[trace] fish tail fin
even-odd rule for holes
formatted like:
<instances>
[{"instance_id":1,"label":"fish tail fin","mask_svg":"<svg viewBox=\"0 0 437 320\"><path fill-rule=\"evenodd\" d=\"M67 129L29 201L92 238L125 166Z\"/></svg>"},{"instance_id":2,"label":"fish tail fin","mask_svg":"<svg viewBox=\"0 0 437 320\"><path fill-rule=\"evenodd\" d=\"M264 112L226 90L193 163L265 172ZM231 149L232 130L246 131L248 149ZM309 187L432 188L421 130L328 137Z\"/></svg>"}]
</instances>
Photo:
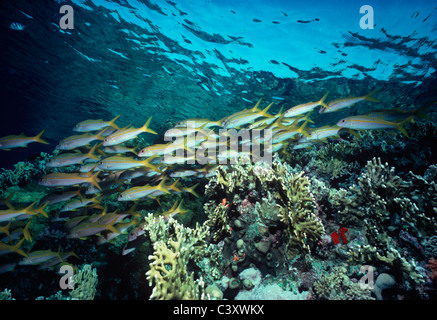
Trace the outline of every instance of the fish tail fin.
<instances>
[{"instance_id":1,"label":"fish tail fin","mask_svg":"<svg viewBox=\"0 0 437 320\"><path fill-rule=\"evenodd\" d=\"M378 88L374 90L368 94L363 97L365 100L375 102L379 102L379 100L373 97L373 93L374 94L380 89Z\"/></svg>"},{"instance_id":2,"label":"fish tail fin","mask_svg":"<svg viewBox=\"0 0 437 320\"><path fill-rule=\"evenodd\" d=\"M118 130L119 129L120 129L118 125L115 124L115 121L122 115L120 114L118 115L108 123L110 126Z\"/></svg>"},{"instance_id":3,"label":"fish tail fin","mask_svg":"<svg viewBox=\"0 0 437 320\"><path fill-rule=\"evenodd\" d=\"M110 231L115 233L120 234L120 230L119 230L113 225L117 223L117 219L115 219L113 220L107 224L105 226L106 229Z\"/></svg>"},{"instance_id":4,"label":"fish tail fin","mask_svg":"<svg viewBox=\"0 0 437 320\"><path fill-rule=\"evenodd\" d=\"M125 213L136 217L140 217L141 216L140 212L136 211L135 210L137 206L137 205L136 201Z\"/></svg>"},{"instance_id":5,"label":"fish tail fin","mask_svg":"<svg viewBox=\"0 0 437 320\"><path fill-rule=\"evenodd\" d=\"M85 199L84 195L81 193L81 187L79 187L78 190L74 191L74 192L81 200L82 203Z\"/></svg>"},{"instance_id":6,"label":"fish tail fin","mask_svg":"<svg viewBox=\"0 0 437 320\"><path fill-rule=\"evenodd\" d=\"M437 101L433 101L428 103L414 111L414 114L418 117L428 120L432 121L432 118L425 114L425 112L431 105L436 104L437 104Z\"/></svg>"},{"instance_id":7,"label":"fish tail fin","mask_svg":"<svg viewBox=\"0 0 437 320\"><path fill-rule=\"evenodd\" d=\"M165 180L167 179L162 179L160 183L157 185L157 189L167 194L170 194L170 192L166 186L165 185Z\"/></svg>"},{"instance_id":8,"label":"fish tail fin","mask_svg":"<svg viewBox=\"0 0 437 320\"><path fill-rule=\"evenodd\" d=\"M305 136L310 137L310 136L307 131L304 130L304 129L309 121L308 118L302 125L302 126L297 129L298 132Z\"/></svg>"},{"instance_id":9,"label":"fish tail fin","mask_svg":"<svg viewBox=\"0 0 437 320\"><path fill-rule=\"evenodd\" d=\"M285 155L290 156L292 155L288 152L287 153L287 149L289 144L288 142L285 142L281 151L280 152Z\"/></svg>"},{"instance_id":10,"label":"fish tail fin","mask_svg":"<svg viewBox=\"0 0 437 320\"><path fill-rule=\"evenodd\" d=\"M222 127L222 120L224 119L220 119L216 121L211 121L211 125L212 123L213 125L218 127Z\"/></svg>"},{"instance_id":11,"label":"fish tail fin","mask_svg":"<svg viewBox=\"0 0 437 320\"><path fill-rule=\"evenodd\" d=\"M266 108L259 112L259 114L265 117L271 118L276 117L267 113L267 112L274 103L275 102L273 102L269 104Z\"/></svg>"},{"instance_id":12,"label":"fish tail fin","mask_svg":"<svg viewBox=\"0 0 437 320\"><path fill-rule=\"evenodd\" d=\"M157 154L153 154L153 155L142 161L143 165L148 168L153 170L159 173L162 173L162 171L156 166L151 163L152 160L157 157Z\"/></svg>"},{"instance_id":13,"label":"fish tail fin","mask_svg":"<svg viewBox=\"0 0 437 320\"><path fill-rule=\"evenodd\" d=\"M13 209L15 208L11 205L10 201L12 198L14 194L14 192L11 192L9 196L6 198L0 201L3 202L4 202L4 203L9 209Z\"/></svg>"},{"instance_id":14,"label":"fish tail fin","mask_svg":"<svg viewBox=\"0 0 437 320\"><path fill-rule=\"evenodd\" d=\"M350 128L347 128L346 131L358 139L361 139L361 137L358 133L358 132Z\"/></svg>"},{"instance_id":15,"label":"fish tail fin","mask_svg":"<svg viewBox=\"0 0 437 320\"><path fill-rule=\"evenodd\" d=\"M69 252L69 254L70 254L78 259L80 259L80 257L73 251Z\"/></svg>"},{"instance_id":16,"label":"fish tail fin","mask_svg":"<svg viewBox=\"0 0 437 320\"><path fill-rule=\"evenodd\" d=\"M406 124L413 121L414 117L415 116L411 116L400 122L395 124L397 129L402 133L409 139L410 139L409 135L408 134L405 127Z\"/></svg>"},{"instance_id":17,"label":"fish tail fin","mask_svg":"<svg viewBox=\"0 0 437 320\"><path fill-rule=\"evenodd\" d=\"M45 131L45 129L43 130L37 135L33 138L34 141L45 144L49 144L49 142L48 142L41 138L41 137Z\"/></svg>"},{"instance_id":18,"label":"fish tail fin","mask_svg":"<svg viewBox=\"0 0 437 320\"><path fill-rule=\"evenodd\" d=\"M285 112L281 113L281 112L274 116L278 118L277 119L268 125L261 129L270 129L274 127L278 127L280 128L287 129L287 127L282 124L283 119L285 114Z\"/></svg>"},{"instance_id":19,"label":"fish tail fin","mask_svg":"<svg viewBox=\"0 0 437 320\"><path fill-rule=\"evenodd\" d=\"M177 208L174 210L179 214L184 214L189 211L187 209L183 209L182 207L183 199L182 199L179 204Z\"/></svg>"},{"instance_id":20,"label":"fish tail fin","mask_svg":"<svg viewBox=\"0 0 437 320\"><path fill-rule=\"evenodd\" d=\"M99 160L99 156L98 158L94 153L95 152L97 147L98 147L98 144L93 145L92 147L87 154L88 158L94 159L95 160Z\"/></svg>"},{"instance_id":21,"label":"fish tail fin","mask_svg":"<svg viewBox=\"0 0 437 320\"><path fill-rule=\"evenodd\" d=\"M102 150L103 142L99 143L98 142L96 149L97 152L104 157L105 157L108 155Z\"/></svg>"},{"instance_id":22,"label":"fish tail fin","mask_svg":"<svg viewBox=\"0 0 437 320\"><path fill-rule=\"evenodd\" d=\"M177 179L174 183L167 187L169 189L173 190L177 192L181 192L181 190L176 186L177 184L180 180L180 179L181 178Z\"/></svg>"},{"instance_id":23,"label":"fish tail fin","mask_svg":"<svg viewBox=\"0 0 437 320\"><path fill-rule=\"evenodd\" d=\"M320 105L326 109L327 110L329 110L329 106L325 103L325 100L330 92L329 90L320 100L318 103Z\"/></svg>"},{"instance_id":24,"label":"fish tail fin","mask_svg":"<svg viewBox=\"0 0 437 320\"><path fill-rule=\"evenodd\" d=\"M258 109L258 108L262 100L263 99L259 99L257 103L255 105L251 110L253 112L259 112L262 110Z\"/></svg>"},{"instance_id":25,"label":"fish tail fin","mask_svg":"<svg viewBox=\"0 0 437 320\"><path fill-rule=\"evenodd\" d=\"M134 154L134 155L138 157L138 153L135 149L135 147L134 147L130 149L130 152Z\"/></svg>"},{"instance_id":26,"label":"fish tail fin","mask_svg":"<svg viewBox=\"0 0 437 320\"><path fill-rule=\"evenodd\" d=\"M100 172L99 170L97 173L93 174L91 173L88 178L89 179L87 179L89 183L90 183L96 187L101 191L102 191L102 190L99 184L97 183L101 180L98 179L98 176Z\"/></svg>"},{"instance_id":27,"label":"fish tail fin","mask_svg":"<svg viewBox=\"0 0 437 320\"><path fill-rule=\"evenodd\" d=\"M32 242L32 237L29 230L30 222L31 224L32 219L29 219L29 221L25 226L23 230L23 234L26 241L27 240L28 242Z\"/></svg>"},{"instance_id":28,"label":"fish tail fin","mask_svg":"<svg viewBox=\"0 0 437 320\"><path fill-rule=\"evenodd\" d=\"M98 140L104 141L103 140L106 138L103 135L103 134L106 130L108 128L105 128L103 129L95 135L95 139ZM103 143L102 144L103 146Z\"/></svg>"},{"instance_id":29,"label":"fish tail fin","mask_svg":"<svg viewBox=\"0 0 437 320\"><path fill-rule=\"evenodd\" d=\"M184 191L186 191L192 194L197 198L199 198L199 195L195 192L195 188L200 184L198 183L190 187L184 189Z\"/></svg>"},{"instance_id":30,"label":"fish tail fin","mask_svg":"<svg viewBox=\"0 0 437 320\"><path fill-rule=\"evenodd\" d=\"M9 220L7 225L3 227L2 228L1 232L7 235L9 239L10 242L12 242L12 240L9 229L12 221L14 219L10 219L12 220Z\"/></svg>"},{"instance_id":31,"label":"fish tail fin","mask_svg":"<svg viewBox=\"0 0 437 320\"><path fill-rule=\"evenodd\" d=\"M22 238L20 241L15 244L16 245L11 246L11 250L25 257L29 256L21 249L20 248L25 239L26 238Z\"/></svg>"},{"instance_id":32,"label":"fish tail fin","mask_svg":"<svg viewBox=\"0 0 437 320\"><path fill-rule=\"evenodd\" d=\"M38 213L47 218L48 218L47 211L46 213L44 209L48 206L49 203L47 202L45 202L42 206L36 209L33 210Z\"/></svg>"},{"instance_id":33,"label":"fish tail fin","mask_svg":"<svg viewBox=\"0 0 437 320\"><path fill-rule=\"evenodd\" d=\"M306 121L308 121L310 123L314 123L314 121L310 119L310 114L311 116L312 111L308 112L304 117L301 118L304 119Z\"/></svg>"},{"instance_id":34,"label":"fish tail fin","mask_svg":"<svg viewBox=\"0 0 437 320\"><path fill-rule=\"evenodd\" d=\"M152 115L142 127L141 129L145 131L143 132L147 132L153 134L158 134L155 131L149 128L150 123L152 119Z\"/></svg>"}]
</instances>

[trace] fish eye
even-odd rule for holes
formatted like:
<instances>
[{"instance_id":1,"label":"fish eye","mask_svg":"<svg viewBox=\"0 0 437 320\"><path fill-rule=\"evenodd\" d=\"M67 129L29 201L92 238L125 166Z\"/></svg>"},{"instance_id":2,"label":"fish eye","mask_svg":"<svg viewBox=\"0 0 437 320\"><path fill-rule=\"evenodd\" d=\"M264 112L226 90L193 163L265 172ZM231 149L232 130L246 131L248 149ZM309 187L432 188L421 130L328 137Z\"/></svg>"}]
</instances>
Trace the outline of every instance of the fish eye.
<instances>
[{"instance_id":1,"label":"fish eye","mask_svg":"<svg viewBox=\"0 0 437 320\"><path fill-rule=\"evenodd\" d=\"M100 160L99 165L103 165L103 161L101 161Z\"/></svg>"},{"instance_id":2,"label":"fish eye","mask_svg":"<svg viewBox=\"0 0 437 320\"><path fill-rule=\"evenodd\" d=\"M343 122L345 122L344 118L342 121Z\"/></svg>"}]
</instances>

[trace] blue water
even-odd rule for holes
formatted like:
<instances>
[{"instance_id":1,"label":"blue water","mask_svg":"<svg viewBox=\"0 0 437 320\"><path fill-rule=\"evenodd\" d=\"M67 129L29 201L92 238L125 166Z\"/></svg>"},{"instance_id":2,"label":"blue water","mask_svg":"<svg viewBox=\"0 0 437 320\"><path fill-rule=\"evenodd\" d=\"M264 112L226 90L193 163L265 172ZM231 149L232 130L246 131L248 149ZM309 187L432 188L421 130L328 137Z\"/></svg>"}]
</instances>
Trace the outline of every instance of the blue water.
<instances>
[{"instance_id":1,"label":"blue water","mask_svg":"<svg viewBox=\"0 0 437 320\"><path fill-rule=\"evenodd\" d=\"M318 113L318 108L310 115L313 122L307 126L308 130L327 125L334 125L342 118L382 109L414 110L437 99L437 6L431 1L270 1L195 1L123 0L115 1L89 0L32 2L34 1L4 1L0 5L0 40L2 51L0 62L0 137L22 134L33 137L45 129L43 138L51 144L30 143L27 148L16 148L9 151L0 150L0 169L13 170L18 162L36 163L42 151L50 157L59 141L74 134L73 127L81 121L88 119L111 119L120 114L117 125L140 127L152 116L151 127L158 135L142 134L137 147L163 142L163 134L181 120L192 118L221 119L245 108L251 108L262 98L262 108L275 101L269 112L275 114L299 104L318 100L329 90L327 101L350 96L363 96L378 87L378 103L366 102L332 113ZM338 181L332 177L332 188L346 188L356 182L367 161L379 156L396 168L401 175L410 171L422 175L435 163L435 132L436 104L426 110L427 119L415 118L419 124L427 123L429 131L419 138L421 127L406 128L416 140L407 140L399 134L395 140L380 141L375 137L375 151L345 160L358 163L360 167ZM118 289L110 292L105 282L113 277L112 267L117 258L116 250L94 246L93 238L81 243L84 262L92 263L91 253L101 252L97 264L102 266L97 299L130 299L147 298L149 293L126 284L127 275ZM41 283L54 283L43 270L41 279L35 278L27 294L22 284L7 279L8 274L26 274L30 269L18 268L0 275L0 291L7 287L17 299L33 299L40 295L51 296L57 288L40 293L32 291ZM38 201L50 191L35 183L48 171L40 171L23 181L19 176L14 183L2 182L2 199L15 192L29 188L37 193L33 201ZM65 252L76 245L60 236L49 247L46 233L52 223L46 221L41 228L34 228L35 243L25 245L27 250L57 250L59 244ZM61 21L65 15L59 12L62 5L69 5L74 18L68 21L73 28L62 30ZM299 161L288 164L306 166L315 149L299 150ZM147 254L142 260L123 256L123 263L146 266ZM186 199L200 211L207 199L191 197ZM22 258L14 252L2 257L4 264ZM425 270L430 256L416 256L417 263ZM392 152L377 154L384 142L390 144ZM417 241L421 243L436 235L435 230ZM406 286L399 277L397 290L402 293ZM362 5L368 5L373 10L360 13ZM155 203L141 209L158 210ZM203 179L199 193L203 193L205 183ZM338 139L330 139L329 144L339 143ZM192 220L205 221L205 215ZM57 211L51 208L50 217ZM394 271L381 269L381 273Z\"/></svg>"}]
</instances>

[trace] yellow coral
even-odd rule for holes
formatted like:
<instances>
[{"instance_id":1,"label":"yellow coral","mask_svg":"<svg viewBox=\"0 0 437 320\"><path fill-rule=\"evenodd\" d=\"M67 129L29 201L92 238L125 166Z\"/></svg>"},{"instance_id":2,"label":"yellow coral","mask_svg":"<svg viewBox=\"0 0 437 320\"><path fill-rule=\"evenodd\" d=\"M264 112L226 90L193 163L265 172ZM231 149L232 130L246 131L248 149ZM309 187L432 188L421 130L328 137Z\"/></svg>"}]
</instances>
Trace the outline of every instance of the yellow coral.
<instances>
[{"instance_id":1,"label":"yellow coral","mask_svg":"<svg viewBox=\"0 0 437 320\"><path fill-rule=\"evenodd\" d=\"M208 231L207 227L196 225L195 229L185 227L172 218L165 220L161 217L157 220L154 220L153 215L149 214L146 218L146 223L145 228L148 232L154 241L153 245L154 251L153 255L149 255L150 265L150 269L146 274L150 286L154 285L153 291L150 299L167 300L175 299L182 300L203 298L203 283L202 279L194 280L193 273L187 270L187 266L191 260L195 262L204 256L206 247L205 239Z\"/></svg>"},{"instance_id":2,"label":"yellow coral","mask_svg":"<svg viewBox=\"0 0 437 320\"><path fill-rule=\"evenodd\" d=\"M303 172L296 175L290 174L279 177L280 184L279 185L280 204L277 205L279 209L279 215L282 221L286 226L286 235L292 245L300 247L305 252L310 253L310 245L320 240L324 233L324 228L319 218L314 215L315 205L314 197L310 190L310 182L308 178L303 176Z\"/></svg>"}]
</instances>

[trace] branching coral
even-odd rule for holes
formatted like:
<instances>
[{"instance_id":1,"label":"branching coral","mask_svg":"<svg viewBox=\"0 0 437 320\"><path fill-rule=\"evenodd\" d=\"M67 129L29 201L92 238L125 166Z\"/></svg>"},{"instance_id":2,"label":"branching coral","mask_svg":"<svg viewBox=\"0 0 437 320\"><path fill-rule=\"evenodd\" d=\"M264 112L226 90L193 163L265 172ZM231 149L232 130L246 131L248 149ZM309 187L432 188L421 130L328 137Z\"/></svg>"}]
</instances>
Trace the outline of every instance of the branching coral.
<instances>
[{"instance_id":1,"label":"branching coral","mask_svg":"<svg viewBox=\"0 0 437 320\"><path fill-rule=\"evenodd\" d=\"M206 195L211 198L217 198L208 203L205 207L209 216L207 224L213 227L212 231L214 239L218 239L229 234L228 230L229 213L223 205L216 202L222 198L226 198L229 202L237 201L241 199L254 198L256 210L257 221L269 227L281 225L284 230L286 245L288 250L310 252L310 247L322 237L324 229L320 219L314 215L315 207L315 200L310 189L311 185L309 179L301 172L296 174L292 168L275 157L273 164L259 163L252 164L240 158L238 163L229 168L221 166L218 168L216 177L212 178L206 189Z\"/></svg>"},{"instance_id":2,"label":"branching coral","mask_svg":"<svg viewBox=\"0 0 437 320\"><path fill-rule=\"evenodd\" d=\"M331 157L326 160L322 160L318 159L313 161L312 165L319 173L326 174L332 179L336 179L350 174L355 171L359 171L360 166L357 162L353 162L349 163L346 162L333 157Z\"/></svg>"},{"instance_id":3,"label":"branching coral","mask_svg":"<svg viewBox=\"0 0 437 320\"><path fill-rule=\"evenodd\" d=\"M74 289L69 293L72 300L93 300L97 291L96 287L98 282L98 278L97 274L96 269L92 269L91 265L87 264L77 273L73 277L73 283Z\"/></svg>"},{"instance_id":4,"label":"branching coral","mask_svg":"<svg viewBox=\"0 0 437 320\"><path fill-rule=\"evenodd\" d=\"M28 182L35 178L43 175L49 171L45 165L45 163L54 155L50 155L42 152L34 161L30 162L19 162L15 164L13 170L7 170L2 167L0 174L0 191L2 191L8 187L17 185Z\"/></svg>"},{"instance_id":5,"label":"branching coral","mask_svg":"<svg viewBox=\"0 0 437 320\"><path fill-rule=\"evenodd\" d=\"M310 190L310 183L307 177L303 177L303 171L297 175L285 175L278 179L282 181L278 189L280 197L278 207L281 220L286 226L285 233L292 247L298 246L306 252L310 252L310 245L320 240L324 233L324 229L320 220L314 215L315 205L314 197Z\"/></svg>"},{"instance_id":6,"label":"branching coral","mask_svg":"<svg viewBox=\"0 0 437 320\"><path fill-rule=\"evenodd\" d=\"M361 285L357 283L352 282L346 273L347 271L345 267L334 267L332 272L328 274L322 274L319 280L314 283L314 287L315 292L319 298L333 300L375 300L371 296L371 289L367 287Z\"/></svg>"},{"instance_id":7,"label":"branching coral","mask_svg":"<svg viewBox=\"0 0 437 320\"><path fill-rule=\"evenodd\" d=\"M205 224L210 227L215 231L212 235L214 241L217 241L223 237L227 236L231 234L231 229L228 214L228 210L226 206L222 204L217 205L213 202L205 203L204 208L209 218Z\"/></svg>"},{"instance_id":8,"label":"branching coral","mask_svg":"<svg viewBox=\"0 0 437 320\"><path fill-rule=\"evenodd\" d=\"M351 261L355 261L360 263L367 264L382 263L393 267L402 271L404 275L407 279L411 280L418 285L422 284L424 281L423 277L417 269L417 263L413 260L409 261L404 257L401 256L398 250L392 247L388 249L384 250L378 250L378 248L369 245L361 246L357 245L349 250L349 256L351 257Z\"/></svg>"},{"instance_id":9,"label":"branching coral","mask_svg":"<svg viewBox=\"0 0 437 320\"><path fill-rule=\"evenodd\" d=\"M352 247L348 255L354 260L364 264L381 263L401 270L405 278L411 280L418 285L423 282L423 277L417 267L414 259L407 260L398 249L396 239L408 234L411 239L422 239L427 236L433 235L437 231L435 217L431 217L432 210L428 207L428 202L432 202L435 197L435 184L411 173L412 182L406 182L395 174L395 168L390 168L387 163L383 165L379 159L375 158L366 165L364 172L358 180L358 186L352 186L349 191L342 189L332 197L333 202L339 209L340 221L365 226L368 245ZM429 201L420 201L425 197ZM418 196L419 192L423 197Z\"/></svg>"},{"instance_id":10,"label":"branching coral","mask_svg":"<svg viewBox=\"0 0 437 320\"><path fill-rule=\"evenodd\" d=\"M150 299L163 300L178 299L200 299L204 298L203 279L194 280L194 273L187 270L190 261L199 261L205 255L206 243L204 240L208 231L207 227L201 227L197 224L195 229L185 227L172 218L166 220L161 217L157 219L150 213L146 218L145 228L148 232L153 243L154 253L149 256L150 264L150 269L146 274L149 284L154 286Z\"/></svg>"}]
</instances>

